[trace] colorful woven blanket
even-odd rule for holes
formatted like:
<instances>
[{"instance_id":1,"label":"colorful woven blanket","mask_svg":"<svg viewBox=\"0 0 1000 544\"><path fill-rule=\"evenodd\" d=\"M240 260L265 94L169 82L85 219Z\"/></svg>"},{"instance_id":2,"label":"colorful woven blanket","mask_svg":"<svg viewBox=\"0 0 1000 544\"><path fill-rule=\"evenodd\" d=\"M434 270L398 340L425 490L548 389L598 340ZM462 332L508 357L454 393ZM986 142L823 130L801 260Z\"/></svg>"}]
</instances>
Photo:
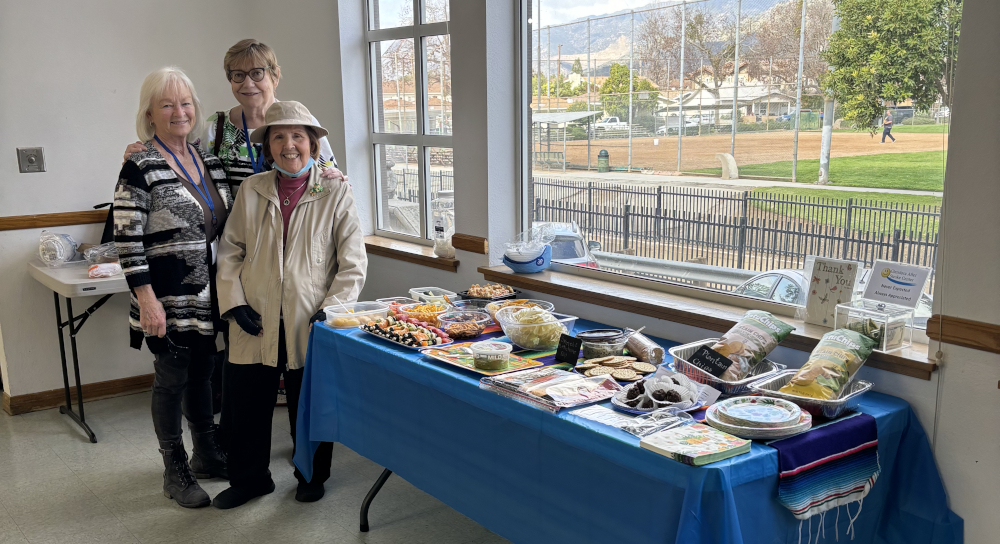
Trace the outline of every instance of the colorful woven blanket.
<instances>
[{"instance_id":1,"label":"colorful woven blanket","mask_svg":"<svg viewBox=\"0 0 1000 544\"><path fill-rule=\"evenodd\" d=\"M778 493L779 502L789 509L796 518L803 520L849 503L862 500L868 493L879 475L877 426L874 417L867 414L856 415L824 425L799 435L768 443L778 451L779 480Z\"/></svg>"}]
</instances>

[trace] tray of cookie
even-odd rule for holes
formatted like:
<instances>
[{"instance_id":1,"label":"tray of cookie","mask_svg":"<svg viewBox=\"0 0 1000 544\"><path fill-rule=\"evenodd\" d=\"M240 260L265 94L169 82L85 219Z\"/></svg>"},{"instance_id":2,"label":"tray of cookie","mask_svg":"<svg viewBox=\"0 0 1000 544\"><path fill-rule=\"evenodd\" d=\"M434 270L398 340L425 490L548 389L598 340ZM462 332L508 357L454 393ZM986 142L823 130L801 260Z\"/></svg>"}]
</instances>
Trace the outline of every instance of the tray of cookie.
<instances>
[{"instance_id":1,"label":"tray of cookie","mask_svg":"<svg viewBox=\"0 0 1000 544\"><path fill-rule=\"evenodd\" d=\"M612 397L611 402L613 409L632 414L644 414L669 408L686 411L702 408L706 403L704 399L713 395L703 395L703 390L705 386L694 381L681 374L662 369L653 375L629 385Z\"/></svg>"},{"instance_id":2,"label":"tray of cookie","mask_svg":"<svg viewBox=\"0 0 1000 544\"><path fill-rule=\"evenodd\" d=\"M574 368L575 371L589 377L608 375L620 383L625 384L641 380L644 376L654 373L657 367L649 363L642 362L631 356L609 356L590 359L581 359Z\"/></svg>"}]
</instances>

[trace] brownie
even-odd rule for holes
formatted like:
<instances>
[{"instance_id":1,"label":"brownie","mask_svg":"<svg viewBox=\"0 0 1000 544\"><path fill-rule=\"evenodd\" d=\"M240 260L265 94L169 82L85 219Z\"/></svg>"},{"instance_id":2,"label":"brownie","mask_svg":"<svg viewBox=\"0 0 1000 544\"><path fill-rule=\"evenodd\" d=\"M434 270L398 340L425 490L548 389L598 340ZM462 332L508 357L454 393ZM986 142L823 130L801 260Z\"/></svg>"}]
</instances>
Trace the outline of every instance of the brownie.
<instances>
[{"instance_id":1,"label":"brownie","mask_svg":"<svg viewBox=\"0 0 1000 544\"><path fill-rule=\"evenodd\" d=\"M642 393L638 390L638 386L631 388L627 391L626 395L626 399L630 400L637 399Z\"/></svg>"},{"instance_id":2,"label":"brownie","mask_svg":"<svg viewBox=\"0 0 1000 544\"><path fill-rule=\"evenodd\" d=\"M671 390L665 393L665 401L673 403L677 403L682 401L682 397L677 391Z\"/></svg>"}]
</instances>

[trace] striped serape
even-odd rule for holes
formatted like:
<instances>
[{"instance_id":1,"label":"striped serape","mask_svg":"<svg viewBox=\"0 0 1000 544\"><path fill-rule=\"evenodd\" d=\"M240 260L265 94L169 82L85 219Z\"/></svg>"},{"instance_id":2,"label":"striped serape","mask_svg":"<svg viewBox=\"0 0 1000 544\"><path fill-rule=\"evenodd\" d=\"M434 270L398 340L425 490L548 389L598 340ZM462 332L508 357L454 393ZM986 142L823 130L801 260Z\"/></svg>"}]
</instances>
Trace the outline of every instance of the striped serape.
<instances>
[{"instance_id":1,"label":"striped serape","mask_svg":"<svg viewBox=\"0 0 1000 544\"><path fill-rule=\"evenodd\" d=\"M868 414L858 414L842 420L833 422L799 435L769 443L778 451L779 482L778 489L778 499L798 519L802 520L852 502L860 501L867 495L880 473L876 419Z\"/></svg>"}]
</instances>

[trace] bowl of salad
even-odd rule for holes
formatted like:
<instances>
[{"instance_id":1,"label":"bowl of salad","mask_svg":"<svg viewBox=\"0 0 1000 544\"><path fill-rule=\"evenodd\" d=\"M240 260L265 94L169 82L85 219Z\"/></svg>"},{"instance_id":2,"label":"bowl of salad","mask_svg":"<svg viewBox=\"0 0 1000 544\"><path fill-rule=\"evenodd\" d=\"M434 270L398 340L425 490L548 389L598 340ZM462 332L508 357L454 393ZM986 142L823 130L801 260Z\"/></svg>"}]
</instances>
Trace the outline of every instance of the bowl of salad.
<instances>
[{"instance_id":1,"label":"bowl of salad","mask_svg":"<svg viewBox=\"0 0 1000 544\"><path fill-rule=\"evenodd\" d=\"M561 334L571 334L577 320L576 316L555 313L540 307L524 307L512 306L500 309L496 312L495 319L499 324L507 337L515 344L525 349L537 351L547 351L557 349Z\"/></svg>"}]
</instances>

